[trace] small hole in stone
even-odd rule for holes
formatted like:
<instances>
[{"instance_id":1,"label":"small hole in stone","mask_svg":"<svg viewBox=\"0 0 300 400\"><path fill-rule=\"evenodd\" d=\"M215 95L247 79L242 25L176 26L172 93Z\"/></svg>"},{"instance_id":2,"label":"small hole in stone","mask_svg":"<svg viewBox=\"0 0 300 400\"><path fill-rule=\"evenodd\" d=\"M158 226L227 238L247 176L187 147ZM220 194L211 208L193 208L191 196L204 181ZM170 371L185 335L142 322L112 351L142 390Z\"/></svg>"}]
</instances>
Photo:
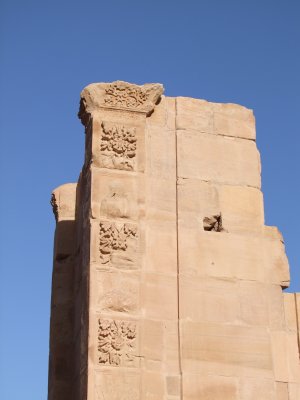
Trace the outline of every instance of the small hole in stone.
<instances>
[{"instance_id":1,"label":"small hole in stone","mask_svg":"<svg viewBox=\"0 0 300 400\"><path fill-rule=\"evenodd\" d=\"M221 213L219 214L208 217L205 217L203 220L203 227L205 231L211 231L220 232L224 230L222 224L222 217Z\"/></svg>"}]
</instances>

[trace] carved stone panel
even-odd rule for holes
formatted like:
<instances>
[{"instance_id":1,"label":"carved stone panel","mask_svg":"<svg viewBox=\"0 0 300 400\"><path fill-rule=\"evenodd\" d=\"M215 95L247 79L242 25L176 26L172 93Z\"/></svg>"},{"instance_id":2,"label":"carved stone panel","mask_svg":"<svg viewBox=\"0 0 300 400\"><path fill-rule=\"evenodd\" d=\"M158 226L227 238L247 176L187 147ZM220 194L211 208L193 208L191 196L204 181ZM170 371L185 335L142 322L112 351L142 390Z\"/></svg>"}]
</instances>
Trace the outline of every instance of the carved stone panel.
<instances>
[{"instance_id":1,"label":"carved stone panel","mask_svg":"<svg viewBox=\"0 0 300 400\"><path fill-rule=\"evenodd\" d=\"M108 85L105 90L104 103L109 106L115 107L128 108L139 109L148 101L150 93L143 88L135 85L128 85L127 83L118 81L120 82L114 82Z\"/></svg>"},{"instance_id":2,"label":"carved stone panel","mask_svg":"<svg viewBox=\"0 0 300 400\"><path fill-rule=\"evenodd\" d=\"M97 308L102 312L113 312L135 314L139 311L139 288L140 284L139 277L139 273L130 273L103 271L97 271L97 283L96 287L97 297Z\"/></svg>"},{"instance_id":3,"label":"carved stone panel","mask_svg":"<svg viewBox=\"0 0 300 400\"><path fill-rule=\"evenodd\" d=\"M136 176L132 174L122 173L124 171L94 168L92 172L92 217L96 219L127 219L136 220L144 214L145 194L145 184L142 176Z\"/></svg>"},{"instance_id":4,"label":"carved stone panel","mask_svg":"<svg viewBox=\"0 0 300 400\"><path fill-rule=\"evenodd\" d=\"M100 146L101 153L100 162L100 166L104 168L118 169L123 170L131 171L135 170L137 143L137 139L136 128L109 122L102 122L102 132Z\"/></svg>"},{"instance_id":5,"label":"carved stone panel","mask_svg":"<svg viewBox=\"0 0 300 400\"><path fill-rule=\"evenodd\" d=\"M88 85L81 93L80 109L78 115L84 125L88 124L90 117L94 112L104 108L120 110L125 110L144 113L149 115L153 110L156 104L159 100L163 92L163 86L160 84L146 84L141 86L121 81L117 81L110 83L97 83Z\"/></svg>"},{"instance_id":6,"label":"carved stone panel","mask_svg":"<svg viewBox=\"0 0 300 400\"><path fill-rule=\"evenodd\" d=\"M119 269L136 269L138 244L138 238L137 225L131 223L119 224L109 221L100 221L100 228L99 247L100 255L100 263L104 266L112 266Z\"/></svg>"},{"instance_id":7,"label":"carved stone panel","mask_svg":"<svg viewBox=\"0 0 300 400\"><path fill-rule=\"evenodd\" d=\"M99 318L98 323L98 365L120 367L118 366L129 367L137 367L138 364L136 338L137 334L137 326L135 321L113 320L111 319Z\"/></svg>"}]
</instances>

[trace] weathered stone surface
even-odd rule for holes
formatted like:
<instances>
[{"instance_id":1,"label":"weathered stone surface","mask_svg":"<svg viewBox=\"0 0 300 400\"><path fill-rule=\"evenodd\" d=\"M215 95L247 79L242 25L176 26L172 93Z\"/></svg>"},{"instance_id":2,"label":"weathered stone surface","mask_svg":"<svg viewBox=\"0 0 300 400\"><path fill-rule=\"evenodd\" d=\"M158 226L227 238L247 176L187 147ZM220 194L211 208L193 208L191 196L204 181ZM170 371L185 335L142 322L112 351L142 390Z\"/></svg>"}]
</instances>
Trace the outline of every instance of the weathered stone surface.
<instances>
[{"instance_id":1,"label":"weathered stone surface","mask_svg":"<svg viewBox=\"0 0 300 400\"><path fill-rule=\"evenodd\" d=\"M244 400L255 400L259 399L268 400L277 400L274 381L271 379L265 379L258 377L254 378L246 377L242 377L239 382L239 399Z\"/></svg>"},{"instance_id":2,"label":"weathered stone surface","mask_svg":"<svg viewBox=\"0 0 300 400\"><path fill-rule=\"evenodd\" d=\"M178 176L181 178L195 178L216 183L245 186L260 188L261 183L260 172L260 160L258 151L254 142L236 138L218 136L186 130L177 130L178 142Z\"/></svg>"},{"instance_id":3,"label":"weathered stone surface","mask_svg":"<svg viewBox=\"0 0 300 400\"><path fill-rule=\"evenodd\" d=\"M187 400L199 400L197 399L210 400L212 399L217 400L239 400L238 389L238 383L237 379L233 377L215 376L200 376L197 374L185 374L183 377L184 386L183 384L183 398Z\"/></svg>"},{"instance_id":4,"label":"weathered stone surface","mask_svg":"<svg viewBox=\"0 0 300 400\"><path fill-rule=\"evenodd\" d=\"M55 237L52 291L49 372L49 400L298 400L300 396L299 330L300 294L282 292L289 284L289 269L282 236L277 228L264 225L263 195L260 189L260 160L255 141L255 122L252 110L238 105L213 103L197 99L164 97L161 84L136 85L118 81L88 85L82 92L79 116L85 127L85 159L78 184L65 184L53 191L52 204L57 223Z\"/></svg>"},{"instance_id":5,"label":"weathered stone surface","mask_svg":"<svg viewBox=\"0 0 300 400\"><path fill-rule=\"evenodd\" d=\"M230 136L239 138L255 140L256 135L255 130L255 120L253 115L253 111L236 104L232 104L210 103L204 100L180 97L176 98L176 106L177 110L176 117L176 128L179 129L194 130L205 133L226 136Z\"/></svg>"},{"instance_id":6,"label":"weathered stone surface","mask_svg":"<svg viewBox=\"0 0 300 400\"><path fill-rule=\"evenodd\" d=\"M279 400L289 400L288 385L288 383L282 382L276 382L276 395L277 395L276 399Z\"/></svg>"},{"instance_id":7,"label":"weathered stone surface","mask_svg":"<svg viewBox=\"0 0 300 400\"><path fill-rule=\"evenodd\" d=\"M266 371L272 374L272 357L269 342L269 335L266 328L219 324L186 321L181 323L182 329L182 351L183 369L187 372L194 373L198 372L199 364L209 364L214 363L223 367L224 374L230 376L234 370L233 376L237 376L245 374L251 377L253 369L257 373L263 376Z\"/></svg>"},{"instance_id":8,"label":"weathered stone surface","mask_svg":"<svg viewBox=\"0 0 300 400\"><path fill-rule=\"evenodd\" d=\"M140 86L121 81L116 81L111 83L96 83L88 85L81 93L81 101L79 114L78 114L84 124L88 115L102 108L121 109L150 114L163 92L163 86L160 84L148 84Z\"/></svg>"},{"instance_id":9,"label":"weathered stone surface","mask_svg":"<svg viewBox=\"0 0 300 400\"><path fill-rule=\"evenodd\" d=\"M205 218L220 215L222 219L223 232L235 233L254 232L258 233L262 231L264 222L263 198L260 190L252 187L216 184L196 179L179 179L178 184L178 196L180 207L179 212L186 225L203 228Z\"/></svg>"}]
</instances>

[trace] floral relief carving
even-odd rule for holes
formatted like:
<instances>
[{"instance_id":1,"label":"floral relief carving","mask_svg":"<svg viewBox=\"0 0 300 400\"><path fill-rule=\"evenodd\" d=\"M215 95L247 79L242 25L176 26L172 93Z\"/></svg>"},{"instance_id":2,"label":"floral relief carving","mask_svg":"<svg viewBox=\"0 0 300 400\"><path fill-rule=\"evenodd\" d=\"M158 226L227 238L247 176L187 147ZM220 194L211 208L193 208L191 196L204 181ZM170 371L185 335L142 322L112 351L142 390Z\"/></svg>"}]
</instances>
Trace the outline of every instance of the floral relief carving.
<instances>
[{"instance_id":1,"label":"floral relief carving","mask_svg":"<svg viewBox=\"0 0 300 400\"><path fill-rule=\"evenodd\" d=\"M136 324L130 321L112 320L99 318L98 323L98 360L99 364L115 366L135 366L135 358L134 353L136 349Z\"/></svg>"},{"instance_id":2,"label":"floral relief carving","mask_svg":"<svg viewBox=\"0 0 300 400\"><path fill-rule=\"evenodd\" d=\"M101 151L101 167L112 168L127 170L134 170L134 160L136 156L137 141L136 130L134 127L128 127L121 125L106 122L102 122L102 134L100 147Z\"/></svg>"},{"instance_id":3,"label":"floral relief carving","mask_svg":"<svg viewBox=\"0 0 300 400\"><path fill-rule=\"evenodd\" d=\"M100 244L99 248L100 252L100 258L101 264L111 264L120 268L125 268L127 267L132 268L132 264L134 264L136 258L137 242L138 237L136 225L126 223L119 226L113 222L103 221L100 224Z\"/></svg>"},{"instance_id":4,"label":"floral relief carving","mask_svg":"<svg viewBox=\"0 0 300 400\"><path fill-rule=\"evenodd\" d=\"M127 84L123 82L115 82L108 85L105 90L104 102L106 106L119 107L139 109L147 101L149 97L149 93L145 90L140 87Z\"/></svg>"},{"instance_id":5,"label":"floral relief carving","mask_svg":"<svg viewBox=\"0 0 300 400\"><path fill-rule=\"evenodd\" d=\"M159 101L164 90L163 85L157 83L153 83L141 85L137 85L122 81L116 81L111 83L93 83L84 88L81 94L80 107L78 115L84 125L86 126L90 123L92 115L101 108L118 109L142 113L150 115L156 105Z\"/></svg>"}]
</instances>

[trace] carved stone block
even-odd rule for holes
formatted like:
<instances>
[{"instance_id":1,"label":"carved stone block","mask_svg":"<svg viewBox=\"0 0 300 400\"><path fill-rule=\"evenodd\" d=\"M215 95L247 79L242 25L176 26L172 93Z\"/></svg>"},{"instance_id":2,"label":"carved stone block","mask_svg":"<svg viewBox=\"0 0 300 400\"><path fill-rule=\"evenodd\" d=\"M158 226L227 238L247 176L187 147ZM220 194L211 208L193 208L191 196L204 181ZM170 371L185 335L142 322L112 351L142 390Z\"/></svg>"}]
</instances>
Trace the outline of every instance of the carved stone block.
<instances>
[{"instance_id":1,"label":"carved stone block","mask_svg":"<svg viewBox=\"0 0 300 400\"><path fill-rule=\"evenodd\" d=\"M88 85L81 93L80 109L78 115L83 124L87 124L92 113L100 108L109 108L121 110L128 110L150 114L159 100L163 92L163 86L160 84L146 84L141 86L121 81L116 81L111 83L97 83Z\"/></svg>"},{"instance_id":2,"label":"carved stone block","mask_svg":"<svg viewBox=\"0 0 300 400\"><path fill-rule=\"evenodd\" d=\"M101 152L100 163L100 167L131 171L135 170L136 159L137 141L136 128L109 122L102 122L102 131L100 147Z\"/></svg>"},{"instance_id":3,"label":"carved stone block","mask_svg":"<svg viewBox=\"0 0 300 400\"><path fill-rule=\"evenodd\" d=\"M135 321L113 320L111 319L99 318L98 323L98 362L100 365L113 366L117 367L119 366L134 367L138 365L138 360L136 357L136 346L137 326Z\"/></svg>"},{"instance_id":4,"label":"carved stone block","mask_svg":"<svg viewBox=\"0 0 300 400\"><path fill-rule=\"evenodd\" d=\"M136 220L144 214L145 194L144 181L142 176L137 177L130 174L125 174L121 171L106 169L101 170L95 167L92 171L92 214L93 218L131 219Z\"/></svg>"},{"instance_id":5,"label":"carved stone block","mask_svg":"<svg viewBox=\"0 0 300 400\"><path fill-rule=\"evenodd\" d=\"M107 266L112 266L121 269L137 269L136 260L137 262L138 238L137 225L129 223L119 224L109 221L102 221L100 224L99 251L100 251L100 264Z\"/></svg>"},{"instance_id":6,"label":"carved stone block","mask_svg":"<svg viewBox=\"0 0 300 400\"><path fill-rule=\"evenodd\" d=\"M97 299L97 308L102 311L107 312L112 312L136 314L138 312L139 298L139 277L138 273L131 273L129 274L121 272L117 272L97 271L97 283L96 287Z\"/></svg>"}]
</instances>

